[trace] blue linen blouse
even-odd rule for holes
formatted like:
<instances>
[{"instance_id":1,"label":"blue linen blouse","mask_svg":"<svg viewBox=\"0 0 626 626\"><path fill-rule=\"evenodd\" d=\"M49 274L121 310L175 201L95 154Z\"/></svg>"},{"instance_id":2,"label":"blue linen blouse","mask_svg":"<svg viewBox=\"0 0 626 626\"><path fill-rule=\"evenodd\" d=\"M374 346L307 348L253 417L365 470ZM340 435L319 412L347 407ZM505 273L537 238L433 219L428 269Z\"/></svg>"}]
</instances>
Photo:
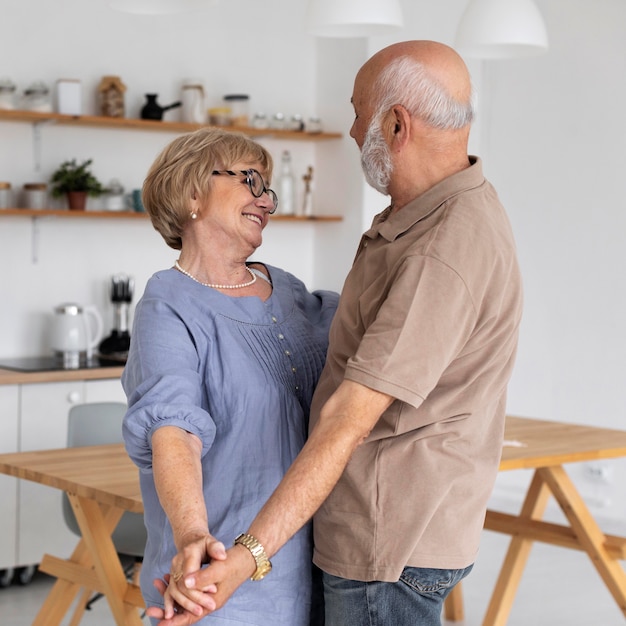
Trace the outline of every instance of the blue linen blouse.
<instances>
[{"instance_id":1,"label":"blue linen blouse","mask_svg":"<svg viewBox=\"0 0 626 626\"><path fill-rule=\"evenodd\" d=\"M202 442L203 488L211 533L229 547L240 532L245 532L303 446L307 435L309 410L313 391L325 362L329 327L337 305L338 294L327 291L308 292L304 284L291 274L268 265L274 292L266 302L257 297L235 298L199 284L172 268L152 275L135 312L129 357L122 378L129 405L123 428L127 451L139 468L148 537L141 574L141 591L148 606L163 606L163 601L151 582L167 574L176 551L170 525L157 497L152 468L151 435L161 426L174 425L198 436ZM244 583L224 607L202 620L202 624L307 626L309 622L312 545L310 527L305 527L273 557L273 571L261 581Z\"/></svg>"}]
</instances>

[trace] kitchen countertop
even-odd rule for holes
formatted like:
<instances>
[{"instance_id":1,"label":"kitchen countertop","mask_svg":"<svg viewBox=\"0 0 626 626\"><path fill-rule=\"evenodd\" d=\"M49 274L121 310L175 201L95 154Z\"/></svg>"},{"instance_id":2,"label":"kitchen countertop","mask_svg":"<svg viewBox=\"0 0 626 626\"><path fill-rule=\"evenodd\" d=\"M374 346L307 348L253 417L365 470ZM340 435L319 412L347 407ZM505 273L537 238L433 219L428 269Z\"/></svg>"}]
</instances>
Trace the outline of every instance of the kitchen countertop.
<instances>
[{"instance_id":1,"label":"kitchen countertop","mask_svg":"<svg viewBox=\"0 0 626 626\"><path fill-rule=\"evenodd\" d=\"M121 377L124 367L124 365L119 366L83 369L63 370L29 372L17 371L0 368L0 385L37 383L48 382L63 382L81 380L113 379Z\"/></svg>"}]
</instances>

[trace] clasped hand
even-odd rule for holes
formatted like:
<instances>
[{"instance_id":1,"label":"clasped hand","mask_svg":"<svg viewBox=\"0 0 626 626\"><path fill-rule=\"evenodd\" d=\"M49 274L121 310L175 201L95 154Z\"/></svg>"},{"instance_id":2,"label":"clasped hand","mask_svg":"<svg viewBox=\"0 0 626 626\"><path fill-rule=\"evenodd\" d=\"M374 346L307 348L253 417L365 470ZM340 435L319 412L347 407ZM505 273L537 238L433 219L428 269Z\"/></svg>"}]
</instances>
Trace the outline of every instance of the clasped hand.
<instances>
[{"instance_id":1,"label":"clasped hand","mask_svg":"<svg viewBox=\"0 0 626 626\"><path fill-rule=\"evenodd\" d=\"M207 534L201 537L190 538L172 560L170 574L165 575L163 580L155 579L154 585L164 598L164 607L149 607L145 613L150 617L159 619L159 626L188 626L195 623L210 613L222 607L238 587L251 575L255 568L254 561L246 548L235 546L226 551L223 544L215 539L212 535Z\"/></svg>"}]
</instances>

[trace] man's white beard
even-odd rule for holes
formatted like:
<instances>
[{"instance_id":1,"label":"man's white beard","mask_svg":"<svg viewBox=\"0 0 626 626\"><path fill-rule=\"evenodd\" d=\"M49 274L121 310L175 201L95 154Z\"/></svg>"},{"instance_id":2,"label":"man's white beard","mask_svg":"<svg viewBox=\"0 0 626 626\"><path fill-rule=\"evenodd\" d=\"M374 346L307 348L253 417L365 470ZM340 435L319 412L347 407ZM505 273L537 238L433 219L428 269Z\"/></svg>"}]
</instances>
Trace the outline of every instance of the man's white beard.
<instances>
[{"instance_id":1,"label":"man's white beard","mask_svg":"<svg viewBox=\"0 0 626 626\"><path fill-rule=\"evenodd\" d=\"M374 117L367 130L361 152L361 163L365 178L368 184L384 195L388 195L388 188L390 181L391 174L393 169L390 152L381 131L380 121Z\"/></svg>"}]
</instances>

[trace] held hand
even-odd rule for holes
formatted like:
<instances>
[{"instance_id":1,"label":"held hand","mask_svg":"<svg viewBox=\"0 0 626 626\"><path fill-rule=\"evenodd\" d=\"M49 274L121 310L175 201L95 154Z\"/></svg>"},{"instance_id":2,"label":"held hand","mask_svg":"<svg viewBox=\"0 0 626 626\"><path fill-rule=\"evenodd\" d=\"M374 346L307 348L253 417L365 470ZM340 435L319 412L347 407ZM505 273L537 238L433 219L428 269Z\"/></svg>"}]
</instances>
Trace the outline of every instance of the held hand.
<instances>
[{"instance_id":1,"label":"held hand","mask_svg":"<svg viewBox=\"0 0 626 626\"><path fill-rule=\"evenodd\" d=\"M174 617L166 620L164 617L164 609L157 607L148 607L146 611L146 615L152 618L160 619L159 626L189 626L195 623L207 614L208 612L201 615L195 615L177 607ZM154 581L154 585L161 595L165 595L170 576L165 574L165 580L157 579Z\"/></svg>"},{"instance_id":2,"label":"held hand","mask_svg":"<svg viewBox=\"0 0 626 626\"><path fill-rule=\"evenodd\" d=\"M216 609L215 604L211 596L194 589L192 585L185 584L185 579L188 575L197 572L203 564L212 561L220 561L226 559L226 553L224 545L207 532L200 535L190 535L180 539L177 543L180 547L177 555L173 558L167 587L164 591L164 619L171 619L175 613L175 608L184 610L193 615L201 616ZM217 591L213 585L205 590L211 592Z\"/></svg>"},{"instance_id":3,"label":"held hand","mask_svg":"<svg viewBox=\"0 0 626 626\"><path fill-rule=\"evenodd\" d=\"M238 588L242 584L251 577L256 569L256 564L249 550L243 546L237 545L227 551L227 560L212 561L210 565L186 577L185 582L186 586L202 593L209 594L215 605L215 610L221 608ZM216 587L217 591L213 591Z\"/></svg>"},{"instance_id":4,"label":"held hand","mask_svg":"<svg viewBox=\"0 0 626 626\"><path fill-rule=\"evenodd\" d=\"M191 611L175 603L171 614L165 615L165 610L158 607L149 607L146 612L148 616L161 620L158 626L189 626L215 610L222 607L241 584L250 577L257 567L254 560L247 549L240 546L236 546L228 550L228 558L222 561L214 560L209 566L186 577L185 584L196 592L203 595L200 613ZM165 582L158 579L154 581L155 586L163 596L167 593L167 583L170 577L166 574Z\"/></svg>"}]
</instances>

